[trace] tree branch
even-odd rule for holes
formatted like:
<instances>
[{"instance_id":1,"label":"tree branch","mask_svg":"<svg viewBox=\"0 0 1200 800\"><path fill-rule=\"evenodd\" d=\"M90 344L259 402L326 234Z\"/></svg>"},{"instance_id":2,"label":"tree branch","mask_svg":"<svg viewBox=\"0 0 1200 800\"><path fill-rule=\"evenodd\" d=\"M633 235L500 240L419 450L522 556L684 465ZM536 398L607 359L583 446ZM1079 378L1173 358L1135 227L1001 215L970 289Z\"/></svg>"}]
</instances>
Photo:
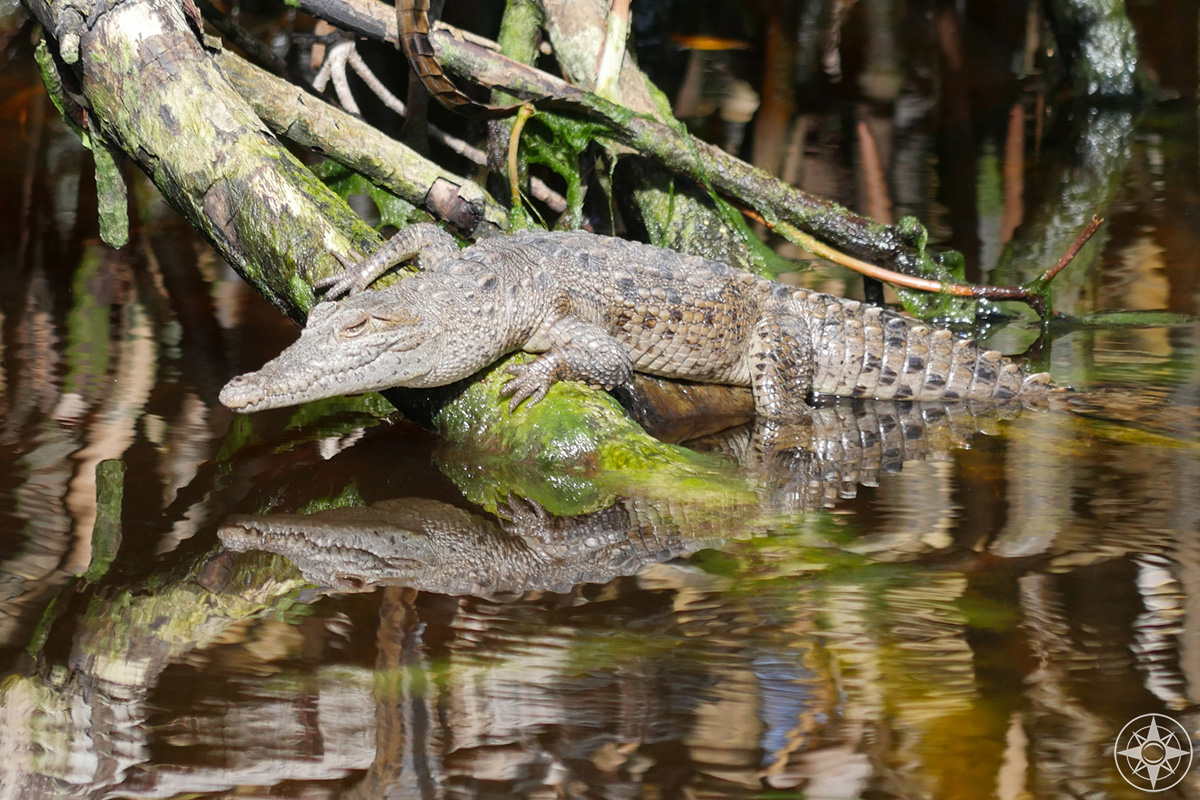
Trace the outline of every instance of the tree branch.
<instances>
[{"instance_id":1,"label":"tree branch","mask_svg":"<svg viewBox=\"0 0 1200 800\"><path fill-rule=\"evenodd\" d=\"M379 237L269 133L201 46L179 3L126 0L110 8L97 3L82 29L73 69L97 132L136 162L178 210L248 282L292 319L302 320L315 299L307 284L308 276L332 273L341 267L335 256L375 249ZM69 0L57 0L50 9L54 19L70 17Z\"/></svg>"},{"instance_id":2,"label":"tree branch","mask_svg":"<svg viewBox=\"0 0 1200 800\"><path fill-rule=\"evenodd\" d=\"M217 57L218 64L241 94L272 130L296 143L322 153L415 205L429 208L431 188L440 180L455 184L462 202L469 204L481 227L497 232L507 228L507 211L473 182L446 170L396 141L360 119L339 109L229 52L221 52ZM483 232L477 229L463 232L469 235Z\"/></svg>"},{"instance_id":3,"label":"tree branch","mask_svg":"<svg viewBox=\"0 0 1200 800\"><path fill-rule=\"evenodd\" d=\"M902 271L917 274L933 265L923 251L924 229L918 224L884 225L856 214L831 201L805 193L700 140L656 120L631 114L546 73L519 63L444 30L435 30L429 35L439 61L448 68L479 83L534 100L563 100L589 113L602 115L612 128L615 140L653 157L674 170L756 209L764 218L785 220L840 250L867 260L892 264ZM298 0L298 8L369 37L396 44L397 30L392 8L374 0Z\"/></svg>"}]
</instances>

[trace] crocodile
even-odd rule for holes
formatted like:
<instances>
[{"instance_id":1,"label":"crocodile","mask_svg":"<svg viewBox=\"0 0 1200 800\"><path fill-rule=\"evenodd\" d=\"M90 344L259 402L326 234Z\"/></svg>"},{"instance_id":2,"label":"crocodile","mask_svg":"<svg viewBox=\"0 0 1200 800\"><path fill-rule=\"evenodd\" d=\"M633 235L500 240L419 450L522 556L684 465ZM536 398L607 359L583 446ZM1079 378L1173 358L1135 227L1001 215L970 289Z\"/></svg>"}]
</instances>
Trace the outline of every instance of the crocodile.
<instances>
[{"instance_id":1,"label":"crocodile","mask_svg":"<svg viewBox=\"0 0 1200 800\"><path fill-rule=\"evenodd\" d=\"M527 232L485 239L460 251L451 234L425 222L403 229L371 256L318 283L328 298L313 308L300 338L259 370L233 378L220 392L220 402L241 413L392 387L435 387L464 379L511 352L521 350L541 355L530 362L510 365L503 391L514 410L525 400L536 404L558 380L577 380L607 389L628 382L634 370L663 377L750 387L758 415L776 420L808 417L811 397L817 394L911 400L1000 400L1042 397L1050 384L1048 373L1028 374L1001 354L884 308L773 282L717 262L627 240L579 231ZM394 265L415 256L423 271L382 289L363 291Z\"/></svg>"},{"instance_id":2,"label":"crocodile","mask_svg":"<svg viewBox=\"0 0 1200 800\"><path fill-rule=\"evenodd\" d=\"M501 523L438 500L412 497L386 500L364 507L343 507L306 514L234 515L226 519L217 533L230 551L263 550L287 557L307 580L330 592L347 593L368 591L379 585L402 585L448 595L492 596L538 590L564 593L583 583L604 583L636 572L642 565L670 560L724 542L724 516L630 500L578 517L554 517L530 501L512 499L501 508ZM676 522L686 516L692 521L685 529Z\"/></svg>"}]
</instances>

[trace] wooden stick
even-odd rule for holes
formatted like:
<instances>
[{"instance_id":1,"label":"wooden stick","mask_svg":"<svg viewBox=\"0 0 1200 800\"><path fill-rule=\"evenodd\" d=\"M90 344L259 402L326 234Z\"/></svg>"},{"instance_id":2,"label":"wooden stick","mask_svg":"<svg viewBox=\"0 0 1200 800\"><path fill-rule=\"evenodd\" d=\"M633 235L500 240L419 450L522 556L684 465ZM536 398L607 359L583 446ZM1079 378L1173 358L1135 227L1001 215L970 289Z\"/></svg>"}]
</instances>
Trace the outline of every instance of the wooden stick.
<instances>
[{"instance_id":1,"label":"wooden stick","mask_svg":"<svg viewBox=\"0 0 1200 800\"><path fill-rule=\"evenodd\" d=\"M1055 265L1044 273L1036 282L1045 285L1055 278L1077 255L1082 248L1096 232L1104 219L1094 214L1089 223Z\"/></svg>"},{"instance_id":2,"label":"wooden stick","mask_svg":"<svg viewBox=\"0 0 1200 800\"><path fill-rule=\"evenodd\" d=\"M867 276L910 289L981 299L1025 302L1043 318L1048 315L1049 309L1042 289L1070 263L1103 222L1101 218L1094 215L1089 223L1055 265L1029 284L1018 286L994 286L946 283L901 273L871 264L836 250L790 224L780 221L771 223L750 209L742 209L743 214L753 221L763 224L817 256Z\"/></svg>"},{"instance_id":3,"label":"wooden stick","mask_svg":"<svg viewBox=\"0 0 1200 800\"><path fill-rule=\"evenodd\" d=\"M532 104L526 103L519 107L510 133L507 159L511 197L511 204L514 209L519 208L521 203L518 155L520 137L527 120L535 113Z\"/></svg>"}]
</instances>

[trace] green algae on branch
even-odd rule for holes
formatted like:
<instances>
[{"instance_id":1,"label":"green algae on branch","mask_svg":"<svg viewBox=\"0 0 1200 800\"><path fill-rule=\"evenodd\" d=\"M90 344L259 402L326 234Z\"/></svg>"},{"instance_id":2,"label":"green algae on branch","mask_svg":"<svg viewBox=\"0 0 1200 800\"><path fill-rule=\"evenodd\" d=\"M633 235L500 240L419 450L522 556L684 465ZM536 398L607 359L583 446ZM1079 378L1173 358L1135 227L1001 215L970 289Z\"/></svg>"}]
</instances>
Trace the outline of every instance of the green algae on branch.
<instances>
[{"instance_id":1,"label":"green algae on branch","mask_svg":"<svg viewBox=\"0 0 1200 800\"><path fill-rule=\"evenodd\" d=\"M602 126L552 112L539 111L521 131L521 153L527 162L543 164L561 177L566 185L568 227L575 230L583 225L583 211L584 189L581 176L580 158ZM519 207L518 198L513 197L513 208Z\"/></svg>"},{"instance_id":2,"label":"green algae on branch","mask_svg":"<svg viewBox=\"0 0 1200 800\"><path fill-rule=\"evenodd\" d=\"M434 422L450 443L472 451L456 450L453 457L444 460L445 469L472 501L492 511L512 493L528 497L556 515L572 515L605 507L618 495L708 501L744 491L748 500L754 496L731 461L657 441L629 418L613 397L575 382L557 382L538 404L523 404L512 412L500 391L506 379L505 365L531 360L528 354L517 354L500 362L470 384L459 398L440 412ZM469 469L470 462L482 460L502 468L504 480Z\"/></svg>"},{"instance_id":3,"label":"green algae on branch","mask_svg":"<svg viewBox=\"0 0 1200 800\"><path fill-rule=\"evenodd\" d=\"M183 653L209 644L235 623L269 613L284 613L296 607L296 596L309 585L285 558L262 552L232 554L218 550L195 559L180 569L152 575L144 585L93 595L77 625L74 662L85 671L109 678L109 670L123 664L140 664L148 672L157 672Z\"/></svg>"},{"instance_id":4,"label":"green algae on branch","mask_svg":"<svg viewBox=\"0 0 1200 800\"><path fill-rule=\"evenodd\" d=\"M51 101L69 127L79 136L84 147L92 152L95 169L98 211L101 239L110 246L119 248L127 244L129 234L127 189L121 169L116 160L117 152L103 137L90 116L85 119L75 119L68 109L78 110L73 101L66 95L60 75L44 39L35 48L34 57Z\"/></svg>"},{"instance_id":5,"label":"green algae on branch","mask_svg":"<svg viewBox=\"0 0 1200 800\"><path fill-rule=\"evenodd\" d=\"M106 574L120 547L122 539L121 514L124 491L125 463L118 459L105 459L96 464L96 517L92 534L90 563L83 578L90 583L97 582Z\"/></svg>"}]
</instances>

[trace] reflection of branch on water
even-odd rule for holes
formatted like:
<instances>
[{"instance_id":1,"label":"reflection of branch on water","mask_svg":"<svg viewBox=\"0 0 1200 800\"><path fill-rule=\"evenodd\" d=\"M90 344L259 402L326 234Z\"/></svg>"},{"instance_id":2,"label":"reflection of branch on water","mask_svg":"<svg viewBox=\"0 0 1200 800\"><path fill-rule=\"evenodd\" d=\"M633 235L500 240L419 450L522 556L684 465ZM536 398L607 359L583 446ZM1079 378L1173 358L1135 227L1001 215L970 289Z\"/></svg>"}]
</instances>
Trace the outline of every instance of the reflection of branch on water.
<instances>
[{"instance_id":1,"label":"reflection of branch on water","mask_svg":"<svg viewBox=\"0 0 1200 800\"><path fill-rule=\"evenodd\" d=\"M1020 597L1025 626L1036 665L1027 678L1031 711L1030 728L1037 732L1040 755L1036 778L1044 788L1092 780L1102 772L1100 757L1110 757L1107 745L1115 734L1108 722L1086 706L1074 685L1075 676L1087 668L1095 668L1097 656L1072 642L1070 622L1050 575L1027 574L1020 579Z\"/></svg>"}]
</instances>

